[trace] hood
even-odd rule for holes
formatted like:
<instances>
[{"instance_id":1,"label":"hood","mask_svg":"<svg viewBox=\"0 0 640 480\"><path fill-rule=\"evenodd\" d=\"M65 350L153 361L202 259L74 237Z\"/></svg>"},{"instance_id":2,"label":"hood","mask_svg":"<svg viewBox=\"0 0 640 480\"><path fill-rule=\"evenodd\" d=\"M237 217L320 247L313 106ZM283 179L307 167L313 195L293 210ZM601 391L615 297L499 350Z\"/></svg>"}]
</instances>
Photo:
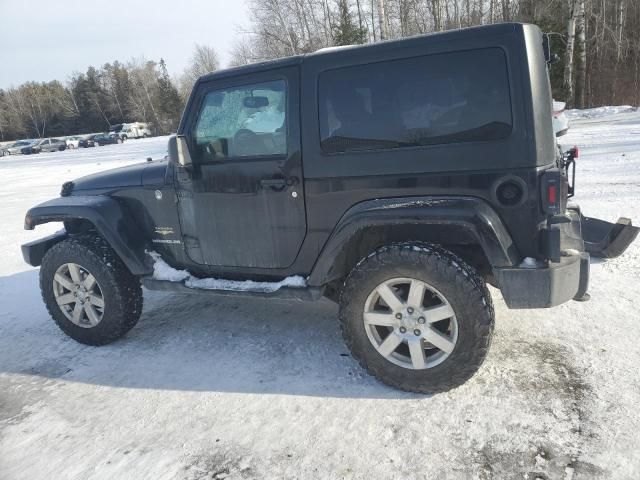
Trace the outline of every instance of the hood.
<instances>
[{"instance_id":1,"label":"hood","mask_svg":"<svg viewBox=\"0 0 640 480\"><path fill-rule=\"evenodd\" d=\"M167 161L156 161L152 162L146 162L104 171L73 180L73 191L99 190L141 186L151 183L158 183L159 180L164 180L164 175L167 165Z\"/></svg>"}]
</instances>

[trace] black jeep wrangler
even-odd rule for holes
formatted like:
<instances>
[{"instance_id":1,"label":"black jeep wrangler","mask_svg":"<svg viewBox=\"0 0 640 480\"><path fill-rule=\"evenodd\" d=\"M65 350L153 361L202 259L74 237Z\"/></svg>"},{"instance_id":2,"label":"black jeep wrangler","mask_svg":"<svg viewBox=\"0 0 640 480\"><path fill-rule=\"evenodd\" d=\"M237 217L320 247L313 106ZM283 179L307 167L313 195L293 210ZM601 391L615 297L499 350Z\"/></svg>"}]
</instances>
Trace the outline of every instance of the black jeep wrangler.
<instances>
[{"instance_id":1,"label":"black jeep wrangler","mask_svg":"<svg viewBox=\"0 0 640 480\"><path fill-rule=\"evenodd\" d=\"M561 154L552 129L552 103L547 67L551 58L544 35L533 25L501 24L355 47L345 47L221 71L200 78L190 96L176 136L170 139L166 159L100 173L63 184L61 197L31 208L24 219L27 230L45 222L64 222L64 231L23 246L24 260L40 269L40 286L48 311L62 330L77 341L92 345L108 344L127 333L138 321L143 305L141 284L148 288L284 299L317 299L325 296L339 303L343 335L353 355L367 371L391 386L415 392L440 392L462 384L474 374L488 353L495 315L487 282L500 289L508 308L542 308L588 298L589 253L607 257L620 255L639 232L626 218L614 224L584 217L567 199L574 193L576 148Z\"/></svg>"}]
</instances>

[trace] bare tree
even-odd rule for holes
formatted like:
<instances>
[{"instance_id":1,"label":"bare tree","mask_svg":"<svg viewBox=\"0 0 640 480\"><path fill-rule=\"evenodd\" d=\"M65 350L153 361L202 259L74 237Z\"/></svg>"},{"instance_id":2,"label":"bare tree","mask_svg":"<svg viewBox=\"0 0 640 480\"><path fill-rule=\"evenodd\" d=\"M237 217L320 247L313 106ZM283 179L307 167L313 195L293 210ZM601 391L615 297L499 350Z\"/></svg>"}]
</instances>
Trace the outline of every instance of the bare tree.
<instances>
[{"instance_id":1,"label":"bare tree","mask_svg":"<svg viewBox=\"0 0 640 480\"><path fill-rule=\"evenodd\" d=\"M380 40L385 40L389 38L389 25L385 9L385 5L384 0L377 0L378 14L379 29L380 35Z\"/></svg>"},{"instance_id":2,"label":"bare tree","mask_svg":"<svg viewBox=\"0 0 640 480\"><path fill-rule=\"evenodd\" d=\"M563 87L566 94L566 98L571 99L573 96L573 75L574 51L576 27L576 23L578 14L578 4L579 0L571 0L571 6L570 13L567 24L567 37L564 64Z\"/></svg>"},{"instance_id":3,"label":"bare tree","mask_svg":"<svg viewBox=\"0 0 640 480\"><path fill-rule=\"evenodd\" d=\"M574 103L577 108L584 108L585 103L584 98L586 75L586 32L585 9L585 0L577 0L577 7L576 40L577 59L576 66L575 99Z\"/></svg>"}]
</instances>

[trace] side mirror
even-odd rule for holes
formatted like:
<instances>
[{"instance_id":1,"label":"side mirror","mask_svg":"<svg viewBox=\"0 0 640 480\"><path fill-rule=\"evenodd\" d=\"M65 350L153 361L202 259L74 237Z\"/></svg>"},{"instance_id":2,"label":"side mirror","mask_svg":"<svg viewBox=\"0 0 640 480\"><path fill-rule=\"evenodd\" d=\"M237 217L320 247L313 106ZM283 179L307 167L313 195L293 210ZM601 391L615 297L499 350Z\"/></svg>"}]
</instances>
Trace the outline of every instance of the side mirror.
<instances>
[{"instance_id":1,"label":"side mirror","mask_svg":"<svg viewBox=\"0 0 640 480\"><path fill-rule=\"evenodd\" d=\"M188 168L192 165L192 161L189 150L186 138L184 135L170 136L168 148L169 157L174 160L178 164L184 168Z\"/></svg>"}]
</instances>

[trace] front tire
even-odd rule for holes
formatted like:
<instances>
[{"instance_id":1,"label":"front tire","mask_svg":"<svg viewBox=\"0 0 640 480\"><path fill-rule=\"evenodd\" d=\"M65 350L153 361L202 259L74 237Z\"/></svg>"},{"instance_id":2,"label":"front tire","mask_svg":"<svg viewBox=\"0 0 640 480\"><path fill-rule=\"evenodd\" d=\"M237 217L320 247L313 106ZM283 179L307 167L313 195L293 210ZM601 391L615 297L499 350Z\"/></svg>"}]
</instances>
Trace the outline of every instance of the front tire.
<instances>
[{"instance_id":1,"label":"front tire","mask_svg":"<svg viewBox=\"0 0 640 480\"><path fill-rule=\"evenodd\" d=\"M84 235L69 238L53 246L44 256L40 272L40 286L43 299L51 316L62 331L75 340L81 343L95 346L108 344L122 337L136 325L141 314L143 301L142 292L139 280L133 276L115 253L103 239L94 235Z\"/></svg>"},{"instance_id":2,"label":"front tire","mask_svg":"<svg viewBox=\"0 0 640 480\"><path fill-rule=\"evenodd\" d=\"M440 393L459 386L471 378L483 363L490 345L494 322L494 313L491 298L483 279L459 257L440 247L428 244L400 244L381 248L358 264L346 279L340 300L340 319L343 336L352 354L366 371L387 385L407 391L422 393Z\"/></svg>"}]
</instances>

